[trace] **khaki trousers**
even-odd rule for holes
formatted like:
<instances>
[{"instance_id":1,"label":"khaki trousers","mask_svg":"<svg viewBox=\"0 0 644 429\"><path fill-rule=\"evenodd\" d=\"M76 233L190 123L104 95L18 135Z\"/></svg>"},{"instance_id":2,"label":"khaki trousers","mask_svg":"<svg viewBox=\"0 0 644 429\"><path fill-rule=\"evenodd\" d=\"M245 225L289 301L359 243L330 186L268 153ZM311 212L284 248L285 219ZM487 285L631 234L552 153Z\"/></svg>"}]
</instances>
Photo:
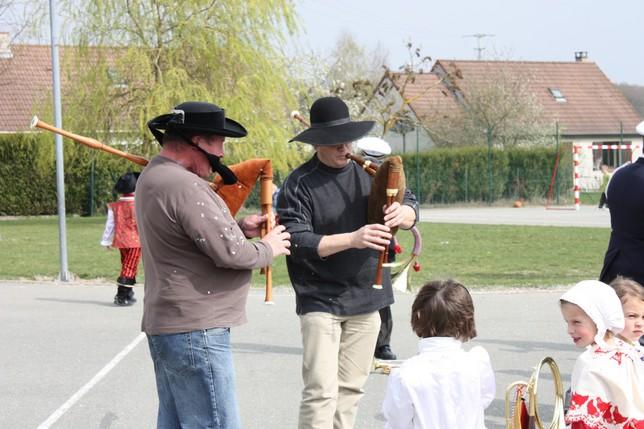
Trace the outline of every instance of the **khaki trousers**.
<instances>
[{"instance_id":1,"label":"khaki trousers","mask_svg":"<svg viewBox=\"0 0 644 429\"><path fill-rule=\"evenodd\" d=\"M363 388L372 367L374 349L381 323L378 311L354 316L339 316L322 312L313 312L300 316L301 330L303 345L303 362L302 373L304 385L299 415L298 429L348 429L353 428L357 410L357 403L364 393Z\"/></svg>"}]
</instances>

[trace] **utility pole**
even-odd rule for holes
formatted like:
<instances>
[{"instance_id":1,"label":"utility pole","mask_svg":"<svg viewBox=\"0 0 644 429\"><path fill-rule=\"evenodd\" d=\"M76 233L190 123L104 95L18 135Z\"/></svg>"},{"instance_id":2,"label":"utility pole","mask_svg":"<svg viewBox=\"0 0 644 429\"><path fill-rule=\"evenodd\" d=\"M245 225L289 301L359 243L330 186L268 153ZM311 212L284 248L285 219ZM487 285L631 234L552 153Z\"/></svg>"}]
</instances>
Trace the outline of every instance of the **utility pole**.
<instances>
[{"instance_id":1,"label":"utility pole","mask_svg":"<svg viewBox=\"0 0 644 429\"><path fill-rule=\"evenodd\" d=\"M475 38L477 39L477 46L478 47L474 48L477 52L477 60L481 61L482 57L482 51L486 49L481 47L481 39L485 37L493 37L496 35L492 34L476 33L475 34L465 35L462 37Z\"/></svg>"},{"instance_id":2,"label":"utility pole","mask_svg":"<svg viewBox=\"0 0 644 429\"><path fill-rule=\"evenodd\" d=\"M63 145L62 136L56 133L55 138L57 199L59 234L60 271L59 279L64 282L71 281L71 274L68 270L66 231L66 212L65 207ZM58 37L58 20L56 4L56 0L49 0L51 44L53 91L53 102L55 126L62 129L62 117L59 64Z\"/></svg>"}]
</instances>

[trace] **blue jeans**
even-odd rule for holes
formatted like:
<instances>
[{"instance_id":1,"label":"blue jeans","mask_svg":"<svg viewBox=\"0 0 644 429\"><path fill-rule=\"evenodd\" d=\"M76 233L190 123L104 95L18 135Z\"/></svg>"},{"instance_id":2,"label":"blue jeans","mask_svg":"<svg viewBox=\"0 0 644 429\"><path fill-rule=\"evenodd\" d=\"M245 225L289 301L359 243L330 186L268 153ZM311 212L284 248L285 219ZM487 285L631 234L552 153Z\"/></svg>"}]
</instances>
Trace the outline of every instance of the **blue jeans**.
<instances>
[{"instance_id":1,"label":"blue jeans","mask_svg":"<svg viewBox=\"0 0 644 429\"><path fill-rule=\"evenodd\" d=\"M188 428L238 429L240 425L239 412L236 399L234 371L230 341L230 328L213 328L185 333L147 336L150 352L154 364L159 402L157 429Z\"/></svg>"}]
</instances>

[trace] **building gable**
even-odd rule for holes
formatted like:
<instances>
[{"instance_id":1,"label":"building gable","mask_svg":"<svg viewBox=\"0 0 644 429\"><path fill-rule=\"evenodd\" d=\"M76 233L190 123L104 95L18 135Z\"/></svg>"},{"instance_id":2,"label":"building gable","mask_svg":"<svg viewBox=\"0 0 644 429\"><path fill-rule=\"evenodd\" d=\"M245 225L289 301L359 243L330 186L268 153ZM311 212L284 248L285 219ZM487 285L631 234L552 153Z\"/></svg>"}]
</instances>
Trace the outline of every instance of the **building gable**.
<instances>
[{"instance_id":1,"label":"building gable","mask_svg":"<svg viewBox=\"0 0 644 429\"><path fill-rule=\"evenodd\" d=\"M459 93L467 97L468 86L486 82L490 76L498 76L503 73L516 75L526 79L528 91L535 96L546 119L559 123L563 135L619 135L621 126L624 134L635 135L635 127L643 119L631 104L609 80L595 63L585 61L563 62L497 61L437 60L431 71L441 77L448 77L444 82L457 97Z\"/></svg>"}]
</instances>

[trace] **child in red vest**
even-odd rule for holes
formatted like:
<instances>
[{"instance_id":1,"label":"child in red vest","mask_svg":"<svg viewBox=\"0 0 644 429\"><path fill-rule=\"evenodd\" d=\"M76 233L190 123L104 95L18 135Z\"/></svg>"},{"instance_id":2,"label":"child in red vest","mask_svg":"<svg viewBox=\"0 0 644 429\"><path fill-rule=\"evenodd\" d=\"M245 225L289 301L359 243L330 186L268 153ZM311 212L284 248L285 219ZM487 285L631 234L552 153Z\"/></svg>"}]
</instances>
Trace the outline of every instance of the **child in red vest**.
<instances>
[{"instance_id":1,"label":"child in red vest","mask_svg":"<svg viewBox=\"0 0 644 429\"><path fill-rule=\"evenodd\" d=\"M135 303L133 286L136 282L136 275L139 261L141 257L141 248L135 215L134 197L136 184L139 174L130 172L120 177L114 188L117 193L122 194L118 201L108 204L108 214L104 232L100 243L108 249L118 248L121 255L121 271L117 281L117 293L114 299L114 304L121 306L129 306Z\"/></svg>"}]
</instances>

